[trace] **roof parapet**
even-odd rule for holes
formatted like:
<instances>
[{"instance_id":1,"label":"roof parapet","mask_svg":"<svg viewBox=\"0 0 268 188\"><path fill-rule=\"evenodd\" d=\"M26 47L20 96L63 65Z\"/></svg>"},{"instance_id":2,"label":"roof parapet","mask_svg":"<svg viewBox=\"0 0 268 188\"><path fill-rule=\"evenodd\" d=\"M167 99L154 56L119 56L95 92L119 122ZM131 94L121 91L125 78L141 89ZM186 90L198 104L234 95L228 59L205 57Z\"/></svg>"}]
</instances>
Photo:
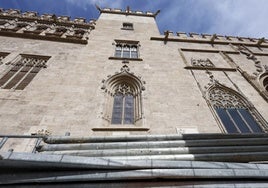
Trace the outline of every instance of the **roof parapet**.
<instances>
[{"instance_id":1,"label":"roof parapet","mask_svg":"<svg viewBox=\"0 0 268 188\"><path fill-rule=\"evenodd\" d=\"M98 9L100 13L104 13L119 14L128 15L141 16L152 17L156 17L160 12L160 10L158 10L154 13L150 11L142 12L144 11L137 10L135 11L131 10L129 6L127 6L126 10L124 10L116 8L102 8L97 5L95 5L97 9Z\"/></svg>"},{"instance_id":2,"label":"roof parapet","mask_svg":"<svg viewBox=\"0 0 268 188\"><path fill-rule=\"evenodd\" d=\"M70 24L81 25L90 25L92 24L92 20L91 20L88 22L87 23L85 18L76 18L72 20L71 20L69 16L65 16L61 15L62 16L57 16L54 14L43 14L39 16L37 12L29 11L23 12L23 14L20 10L14 9L4 9L0 8L0 17L6 17L4 18L14 19L25 20L27 21L28 19L32 21L33 20L40 21L44 21L58 23Z\"/></svg>"},{"instance_id":3,"label":"roof parapet","mask_svg":"<svg viewBox=\"0 0 268 188\"><path fill-rule=\"evenodd\" d=\"M268 39L263 38L257 39L259 38L242 37L234 36L226 36L215 34L206 34L179 32L174 33L171 31L165 31L164 34L158 37L153 37L150 39L155 40L163 40L165 43L169 41L184 41L195 42L210 43L212 44L217 43L228 43L247 44L259 46L264 45L268 45Z\"/></svg>"}]
</instances>

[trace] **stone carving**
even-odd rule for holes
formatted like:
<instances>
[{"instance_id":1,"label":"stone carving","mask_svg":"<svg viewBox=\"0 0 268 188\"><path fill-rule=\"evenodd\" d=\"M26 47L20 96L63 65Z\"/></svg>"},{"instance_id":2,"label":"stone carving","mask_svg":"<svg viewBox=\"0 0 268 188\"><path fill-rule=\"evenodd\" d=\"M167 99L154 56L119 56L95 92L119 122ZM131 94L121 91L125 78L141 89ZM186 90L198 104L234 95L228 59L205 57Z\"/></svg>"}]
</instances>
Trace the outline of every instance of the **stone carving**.
<instances>
[{"instance_id":1,"label":"stone carving","mask_svg":"<svg viewBox=\"0 0 268 188\"><path fill-rule=\"evenodd\" d=\"M133 93L131 87L128 85L124 83L122 83L119 85L118 86L115 91L115 93L121 93L122 95L131 94Z\"/></svg>"},{"instance_id":2,"label":"stone carving","mask_svg":"<svg viewBox=\"0 0 268 188\"><path fill-rule=\"evenodd\" d=\"M254 77L255 80L259 74L260 76L260 72L261 73L266 69L265 66L262 66L261 61L259 61L253 53L245 47L240 45L240 46L236 48L240 51L240 53L245 55L248 57L246 58L252 60L255 64L256 70L257 71L253 73Z\"/></svg>"},{"instance_id":3,"label":"stone carving","mask_svg":"<svg viewBox=\"0 0 268 188\"><path fill-rule=\"evenodd\" d=\"M46 129L41 129L39 130L35 131L37 132L32 133L32 135L44 136L48 136L52 134L51 131L50 131Z\"/></svg>"},{"instance_id":4,"label":"stone carving","mask_svg":"<svg viewBox=\"0 0 268 188\"><path fill-rule=\"evenodd\" d=\"M115 74L113 76L109 75L107 76L108 80L112 78L113 77L117 77L121 76L126 75L132 78L137 81L138 84L139 82L139 88L140 86L142 91L145 90L144 83L145 85L145 81L141 81L142 78L139 75L138 77L132 72L130 72L130 68L125 64L121 67L120 72L115 72ZM106 89L107 82L108 81L104 79L102 80L103 86L102 85L101 89Z\"/></svg>"},{"instance_id":5,"label":"stone carving","mask_svg":"<svg viewBox=\"0 0 268 188\"><path fill-rule=\"evenodd\" d=\"M207 58L208 59L197 59L191 58L191 65L197 67L215 67L213 63Z\"/></svg>"}]
</instances>

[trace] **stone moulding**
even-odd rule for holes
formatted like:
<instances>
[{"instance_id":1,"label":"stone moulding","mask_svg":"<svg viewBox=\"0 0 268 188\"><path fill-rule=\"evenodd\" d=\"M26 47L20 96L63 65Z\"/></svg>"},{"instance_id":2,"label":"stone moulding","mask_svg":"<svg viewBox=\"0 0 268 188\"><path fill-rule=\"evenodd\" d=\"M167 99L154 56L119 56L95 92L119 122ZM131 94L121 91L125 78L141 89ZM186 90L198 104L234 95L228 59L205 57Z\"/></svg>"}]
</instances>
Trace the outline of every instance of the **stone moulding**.
<instances>
[{"instance_id":1,"label":"stone moulding","mask_svg":"<svg viewBox=\"0 0 268 188\"><path fill-rule=\"evenodd\" d=\"M163 41L166 43L167 42L184 42L201 43L216 44L229 44L242 45L262 47L268 47L268 45L267 40L262 40L265 42L259 43L258 41L263 39L252 39L252 41L250 41L232 40L224 39L226 40L221 39L217 39L211 40L211 38L195 38L187 36L183 37L169 34L170 35L163 35L155 37L151 37L150 40Z\"/></svg>"},{"instance_id":2,"label":"stone moulding","mask_svg":"<svg viewBox=\"0 0 268 188\"><path fill-rule=\"evenodd\" d=\"M83 44L87 44L88 42L87 40L72 38L66 37L68 38L63 38L56 36L45 36L36 34L26 33L17 33L5 31L0 30L0 36L12 37L16 37L30 39L46 40L60 42L72 43Z\"/></svg>"}]
</instances>

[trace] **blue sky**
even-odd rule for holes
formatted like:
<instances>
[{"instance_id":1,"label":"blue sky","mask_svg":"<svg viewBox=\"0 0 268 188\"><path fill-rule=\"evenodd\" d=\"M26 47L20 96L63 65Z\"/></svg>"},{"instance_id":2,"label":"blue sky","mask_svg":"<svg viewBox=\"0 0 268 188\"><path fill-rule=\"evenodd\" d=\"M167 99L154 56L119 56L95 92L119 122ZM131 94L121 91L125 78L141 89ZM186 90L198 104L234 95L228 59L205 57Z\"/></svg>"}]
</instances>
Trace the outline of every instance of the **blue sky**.
<instances>
[{"instance_id":1,"label":"blue sky","mask_svg":"<svg viewBox=\"0 0 268 188\"><path fill-rule=\"evenodd\" d=\"M254 37L258 38L263 37L268 38L268 25L267 21L268 17L268 0L0 0L0 7L5 9L14 8L24 11L30 10L39 12L40 14L45 13L54 13L57 15L70 15L72 18L77 17L84 17L88 19L94 18L98 18L99 13L95 7L95 3L102 7L117 8L125 9L128 5L133 10L151 11L156 12L159 8L161 12L157 17L157 22L161 33L166 30L187 32L205 33L237 36Z\"/></svg>"}]
</instances>

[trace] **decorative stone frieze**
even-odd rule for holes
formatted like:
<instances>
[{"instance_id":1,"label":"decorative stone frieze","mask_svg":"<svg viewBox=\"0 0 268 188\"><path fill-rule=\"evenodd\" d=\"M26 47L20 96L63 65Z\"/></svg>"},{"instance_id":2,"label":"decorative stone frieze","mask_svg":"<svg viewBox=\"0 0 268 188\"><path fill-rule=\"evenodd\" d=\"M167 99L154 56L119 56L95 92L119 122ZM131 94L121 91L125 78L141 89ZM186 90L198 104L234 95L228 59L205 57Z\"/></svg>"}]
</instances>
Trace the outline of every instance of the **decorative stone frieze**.
<instances>
[{"instance_id":1,"label":"decorative stone frieze","mask_svg":"<svg viewBox=\"0 0 268 188\"><path fill-rule=\"evenodd\" d=\"M45 14L38 16L36 12L26 12L21 14L20 11L11 9L9 10L3 10L0 14L0 35L16 37L27 38L31 38L45 40L49 40L65 42L70 42L86 44L87 43L88 35L95 27L95 21L91 20L86 23L84 18L77 18L71 21L69 16L57 16L53 14Z\"/></svg>"},{"instance_id":2,"label":"decorative stone frieze","mask_svg":"<svg viewBox=\"0 0 268 188\"><path fill-rule=\"evenodd\" d=\"M199 59L191 58L191 65L197 67L208 67L212 68L210 67L215 67L214 64L209 60L211 59L206 58L208 59Z\"/></svg>"}]
</instances>

